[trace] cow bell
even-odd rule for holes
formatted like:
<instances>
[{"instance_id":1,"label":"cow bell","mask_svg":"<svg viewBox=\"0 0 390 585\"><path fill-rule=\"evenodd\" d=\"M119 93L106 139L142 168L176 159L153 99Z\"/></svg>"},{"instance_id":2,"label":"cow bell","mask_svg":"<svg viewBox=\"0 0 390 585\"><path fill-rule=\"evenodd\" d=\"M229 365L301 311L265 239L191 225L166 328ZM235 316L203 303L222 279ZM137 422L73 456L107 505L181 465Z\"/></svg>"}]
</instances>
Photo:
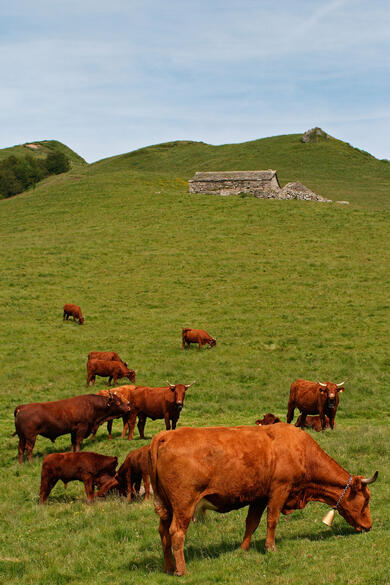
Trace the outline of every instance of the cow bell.
<instances>
[{"instance_id":1,"label":"cow bell","mask_svg":"<svg viewBox=\"0 0 390 585\"><path fill-rule=\"evenodd\" d=\"M332 509L328 511L324 517L323 516L322 522L326 525L330 527L331 527L334 519L335 514L335 510L333 507Z\"/></svg>"}]
</instances>

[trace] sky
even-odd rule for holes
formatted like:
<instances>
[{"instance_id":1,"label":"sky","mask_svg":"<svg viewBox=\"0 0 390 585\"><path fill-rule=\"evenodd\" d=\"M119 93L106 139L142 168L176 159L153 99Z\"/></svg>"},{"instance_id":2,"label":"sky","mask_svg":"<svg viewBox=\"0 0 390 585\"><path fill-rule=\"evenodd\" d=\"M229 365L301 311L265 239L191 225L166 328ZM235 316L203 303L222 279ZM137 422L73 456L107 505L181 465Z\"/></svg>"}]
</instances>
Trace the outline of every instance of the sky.
<instances>
[{"instance_id":1,"label":"sky","mask_svg":"<svg viewBox=\"0 0 390 585\"><path fill-rule=\"evenodd\" d=\"M317 125L329 134L381 158L390 159L390 0L192 0L13 0L0 3L0 148L46 139L60 140L90 162L154 144L175 140L203 141L214 145L241 142L282 134L301 133Z\"/></svg>"}]
</instances>

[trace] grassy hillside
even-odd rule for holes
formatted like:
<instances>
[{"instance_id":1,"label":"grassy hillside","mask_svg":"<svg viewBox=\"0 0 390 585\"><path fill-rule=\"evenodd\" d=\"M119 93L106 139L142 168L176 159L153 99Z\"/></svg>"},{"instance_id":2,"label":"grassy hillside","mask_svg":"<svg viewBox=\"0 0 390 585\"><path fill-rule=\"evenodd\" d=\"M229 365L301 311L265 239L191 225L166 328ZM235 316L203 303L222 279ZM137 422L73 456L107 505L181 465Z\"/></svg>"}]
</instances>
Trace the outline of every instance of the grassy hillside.
<instances>
[{"instance_id":1,"label":"grassy hillside","mask_svg":"<svg viewBox=\"0 0 390 585\"><path fill-rule=\"evenodd\" d=\"M304 144L301 140L301 134L272 137L244 143L214 146L199 142L173 142L152 146L95 163L93 167L102 172L126 172L130 170L153 172L159 175L174 176L187 180L197 171L240 170L257 170L271 168L277 170L281 186L291 181L300 181L314 191L323 196L334 200L348 200L353 203L370 207L390 209L390 161L380 160L335 138L324 139Z\"/></svg>"},{"instance_id":2,"label":"grassy hillside","mask_svg":"<svg viewBox=\"0 0 390 585\"><path fill-rule=\"evenodd\" d=\"M212 154L231 148L192 144L173 146L169 152L190 153L170 169L157 154L154 171L133 165L151 150L98 163L17 197L0 202L1 257L2 279L0 285L2 347L0 433L2 441L0 486L3 527L0 536L0 582L22 585L157 583L170 584L174 578L164 575L157 517L151 504L122 502L114 497L87 507L82 484L56 485L46 508L37 507L42 459L46 453L69 449L70 436L60 437L55 444L39 436L32 465L17 465L17 439L13 436L13 410L19 403L59 399L86 392L86 356L90 350L115 350L137 371L137 382L158 386L168 381L197 382L188 392L179 425L249 424L269 410L285 419L290 382L297 378L342 380L348 378L333 431L314 435L323 448L352 473L369 475L378 468L381 476L371 490L372 532L359 535L338 515L332 530L319 522L328 507L315 503L279 521L276 554L264 555L265 518L254 536L254 545L248 555L237 550L244 530L245 510L222 516L209 514L205 524L197 523L189 528L185 550L189 574L180 581L186 584L237 583L237 575L243 584L294 585L304 579L319 584L383 585L388 584L390 412L388 385L390 331L389 210L374 210L385 197L359 201L349 207L292 201L257 200L250 198L188 195L186 179L196 161L216 161ZM83 449L117 455L122 463L128 451L148 443L136 437L131 443L120 439L121 424L115 423L112 443L102 427L95 441L86 440ZM181 350L181 327L203 327L218 338L214 350ZM84 326L61 321L64 302L80 304L86 319ZM146 432L149 439L163 427L162 421L147 421ZM282 183L295 177L315 189L305 177L281 174ZM266 159L260 168L280 167ZM105 380L97 379L96 390L105 387ZM291 172L295 166L279 155Z\"/></svg>"},{"instance_id":3,"label":"grassy hillside","mask_svg":"<svg viewBox=\"0 0 390 585\"><path fill-rule=\"evenodd\" d=\"M12 155L18 157L23 157L29 154L35 157L41 158L45 157L51 152L55 151L64 153L73 164L86 164L86 161L79 155L67 146L56 140L45 140L43 141L37 141L2 149L0 149L0 161Z\"/></svg>"}]
</instances>

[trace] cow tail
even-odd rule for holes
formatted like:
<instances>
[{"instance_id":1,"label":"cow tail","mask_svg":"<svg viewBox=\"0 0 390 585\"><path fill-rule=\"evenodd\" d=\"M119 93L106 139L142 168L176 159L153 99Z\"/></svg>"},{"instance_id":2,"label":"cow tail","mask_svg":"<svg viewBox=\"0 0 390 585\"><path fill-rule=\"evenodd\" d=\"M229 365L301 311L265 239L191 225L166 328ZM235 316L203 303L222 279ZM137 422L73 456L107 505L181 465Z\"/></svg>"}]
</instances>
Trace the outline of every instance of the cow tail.
<instances>
[{"instance_id":1,"label":"cow tail","mask_svg":"<svg viewBox=\"0 0 390 585\"><path fill-rule=\"evenodd\" d=\"M153 439L149 449L148 458L149 456L149 471L154 497L154 502L155 510L162 520L167 520L170 516L168 507L166 503L166 499L164 496L164 492L161 485L159 485L157 468L158 458L158 451L161 444L165 439L159 437Z\"/></svg>"}]
</instances>

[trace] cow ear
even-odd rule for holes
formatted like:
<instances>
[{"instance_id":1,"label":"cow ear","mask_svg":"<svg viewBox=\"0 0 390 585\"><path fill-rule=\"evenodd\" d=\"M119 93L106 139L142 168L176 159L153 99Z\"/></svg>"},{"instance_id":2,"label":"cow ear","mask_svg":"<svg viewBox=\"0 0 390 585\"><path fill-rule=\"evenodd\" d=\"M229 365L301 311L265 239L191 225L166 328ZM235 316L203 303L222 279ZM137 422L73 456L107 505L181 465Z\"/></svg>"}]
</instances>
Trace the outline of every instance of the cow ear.
<instances>
[{"instance_id":1,"label":"cow ear","mask_svg":"<svg viewBox=\"0 0 390 585\"><path fill-rule=\"evenodd\" d=\"M343 387L339 388L336 390L340 393L341 393L346 389Z\"/></svg>"},{"instance_id":2,"label":"cow ear","mask_svg":"<svg viewBox=\"0 0 390 585\"><path fill-rule=\"evenodd\" d=\"M174 385L170 385L169 387L172 392L176 391L175 390L175 386Z\"/></svg>"}]
</instances>

